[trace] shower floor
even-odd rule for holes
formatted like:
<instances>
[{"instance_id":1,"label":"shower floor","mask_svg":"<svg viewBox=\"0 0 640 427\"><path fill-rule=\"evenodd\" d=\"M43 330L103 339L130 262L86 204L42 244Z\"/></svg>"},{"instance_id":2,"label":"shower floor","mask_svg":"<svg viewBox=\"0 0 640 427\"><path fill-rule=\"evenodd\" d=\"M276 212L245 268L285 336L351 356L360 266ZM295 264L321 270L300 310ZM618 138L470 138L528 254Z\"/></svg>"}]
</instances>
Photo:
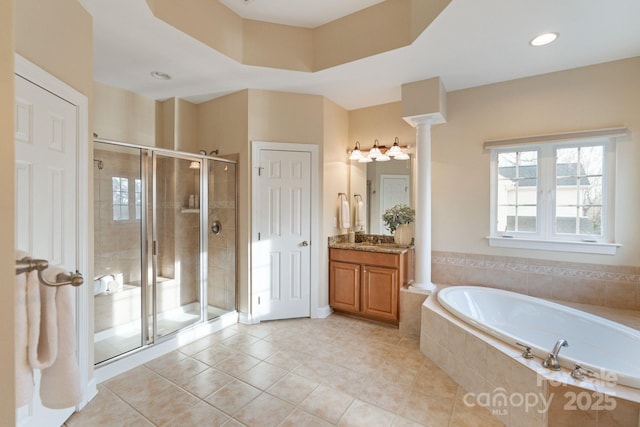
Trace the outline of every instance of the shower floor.
<instances>
[{"instance_id":1,"label":"shower floor","mask_svg":"<svg viewBox=\"0 0 640 427\"><path fill-rule=\"evenodd\" d=\"M95 363L99 363L141 347L141 322L139 317L138 319L116 327L103 330L94 334L94 353ZM199 303L195 302L167 311L158 314L157 327L159 337L170 334L194 323L198 322L200 314L199 309ZM212 306L207 306L207 321L222 316L230 311ZM152 321L152 317L149 317L149 325Z\"/></svg>"}]
</instances>

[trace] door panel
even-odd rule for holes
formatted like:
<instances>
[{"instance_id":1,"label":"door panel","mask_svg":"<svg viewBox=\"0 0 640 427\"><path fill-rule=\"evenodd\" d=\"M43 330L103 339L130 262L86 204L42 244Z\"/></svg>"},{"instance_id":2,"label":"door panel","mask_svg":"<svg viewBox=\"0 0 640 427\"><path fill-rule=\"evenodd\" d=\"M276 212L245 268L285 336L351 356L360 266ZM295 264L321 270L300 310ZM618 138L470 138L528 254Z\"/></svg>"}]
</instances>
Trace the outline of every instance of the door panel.
<instances>
[{"instance_id":1,"label":"door panel","mask_svg":"<svg viewBox=\"0 0 640 427\"><path fill-rule=\"evenodd\" d=\"M260 203L256 208L262 213L258 227L260 237L254 248L254 266L261 266L255 270L259 276L254 283L254 292L258 297L258 311L262 320L310 316L310 253L309 244L311 229L310 212L311 172L311 154L307 152L268 150L260 150L260 177L259 181Z\"/></svg>"},{"instance_id":2,"label":"door panel","mask_svg":"<svg viewBox=\"0 0 640 427\"><path fill-rule=\"evenodd\" d=\"M15 79L16 103L15 111L16 125L15 143L16 157L16 221L15 228L17 248L30 253L35 258L47 259L51 265L60 265L73 272L78 268L76 217L78 203L77 198L77 107L21 77L16 74ZM17 410L18 425L31 426L61 425L73 411L74 407L58 410L43 407L38 396L39 375L36 375L36 389L33 402ZM77 300L71 305L76 308Z\"/></svg>"},{"instance_id":3,"label":"door panel","mask_svg":"<svg viewBox=\"0 0 640 427\"><path fill-rule=\"evenodd\" d=\"M189 201L200 194L199 181L200 169L189 168L192 160L153 153L153 246L154 254L152 283L154 287L149 299L149 312L154 313L155 331L158 337L171 334L186 326L200 321L202 312L200 254L200 209Z\"/></svg>"},{"instance_id":4,"label":"door panel","mask_svg":"<svg viewBox=\"0 0 640 427\"><path fill-rule=\"evenodd\" d=\"M364 268L363 281L363 313L369 315L390 320L397 321L398 305L398 270L389 268L373 266L367 266Z\"/></svg>"},{"instance_id":5,"label":"door panel","mask_svg":"<svg viewBox=\"0 0 640 427\"><path fill-rule=\"evenodd\" d=\"M330 276L329 281L330 287L329 291L330 299L330 304L333 309L359 313L361 297L360 294L361 290L360 281L360 265L335 261L330 261Z\"/></svg>"}]
</instances>

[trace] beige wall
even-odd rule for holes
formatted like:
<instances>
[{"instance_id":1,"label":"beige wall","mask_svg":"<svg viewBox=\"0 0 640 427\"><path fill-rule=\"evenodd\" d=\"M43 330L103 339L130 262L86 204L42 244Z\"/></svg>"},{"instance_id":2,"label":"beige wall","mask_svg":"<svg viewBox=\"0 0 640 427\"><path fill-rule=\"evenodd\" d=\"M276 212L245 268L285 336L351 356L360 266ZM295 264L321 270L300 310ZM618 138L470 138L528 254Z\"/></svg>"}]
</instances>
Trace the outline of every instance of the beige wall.
<instances>
[{"instance_id":1,"label":"beige wall","mask_svg":"<svg viewBox=\"0 0 640 427\"><path fill-rule=\"evenodd\" d=\"M636 218L640 203L640 194L637 190L640 174L640 102L640 57L447 93L447 123L433 126L432 131L432 180L433 250L439 251L493 255L515 255L513 250L489 247L485 238L489 233L489 155L482 150L484 140L618 126L628 126L632 138L618 144L616 224L616 241L624 245L615 256L593 255L557 252L518 250L517 256L529 258L587 262L602 264L639 266L640 262L640 223ZM363 148L370 148L375 138L386 145L399 135L401 144L415 144L415 130L402 121L402 103L393 103L349 111L349 142L345 147L352 149L357 139ZM362 189L362 166L354 164L352 168L352 193Z\"/></svg>"},{"instance_id":2,"label":"beige wall","mask_svg":"<svg viewBox=\"0 0 640 427\"><path fill-rule=\"evenodd\" d=\"M520 257L621 265L640 265L640 222L636 219L640 204L640 194L637 190L640 176L640 101L640 58L625 60L448 93L448 123L434 126L432 130L433 204L433 250L496 255L515 255L514 250L488 247L485 237L489 234L489 155L482 150L483 140L619 126L627 126L631 132L631 139L618 144L617 170L616 241L624 245L615 256L592 255L554 252L515 250Z\"/></svg>"},{"instance_id":3,"label":"beige wall","mask_svg":"<svg viewBox=\"0 0 640 427\"><path fill-rule=\"evenodd\" d=\"M14 287L10 285L14 282L14 165L14 84L13 75L14 71L13 20L13 12L14 4L13 0L0 0L0 150L3 154L0 158L0 194L4 195L0 200L0 233L3 237L0 241L0 281L5 284L0 301L0 322L3 326L0 330L0 340L3 344L0 353L0 381L3 385L0 389L0 414L2 414L0 424L4 426L15 426L14 351L14 314L15 298Z\"/></svg>"},{"instance_id":4,"label":"beige wall","mask_svg":"<svg viewBox=\"0 0 640 427\"><path fill-rule=\"evenodd\" d=\"M339 234L340 230L333 225L338 215L338 193L349 194L349 168L348 161L344 147L348 144L349 112L326 98L324 104L324 120L323 143L321 147L323 155L323 174L321 194L321 207L322 217L320 227L320 257L318 261L319 274L318 299L319 307L328 306L328 237Z\"/></svg>"},{"instance_id":5,"label":"beige wall","mask_svg":"<svg viewBox=\"0 0 640 427\"><path fill-rule=\"evenodd\" d=\"M155 101L140 95L121 89L94 81L94 132L98 134L99 138L149 146L155 146Z\"/></svg>"},{"instance_id":6,"label":"beige wall","mask_svg":"<svg viewBox=\"0 0 640 427\"><path fill-rule=\"evenodd\" d=\"M0 105L0 129L2 142L11 146L4 147L0 162L2 194L8 195L13 194L13 119L13 80L5 74L13 70L12 55L7 52L15 40L15 51L88 97L89 105L89 132L85 139L88 145L92 131L93 55L92 44L92 18L76 0L54 0L43 2L36 0L21 0L15 3L14 15L11 10L14 3L10 0L1 0L2 10L0 17ZM0 380L4 385L0 394L2 421L3 425L13 425L14 402L13 395L13 365L11 351L13 338L13 302L12 289L3 293L2 304L8 304L2 310L3 330L2 334L3 350L0 359ZM0 259L13 261L14 256L13 239L13 197L4 197L0 208L0 221L3 237L0 249ZM14 272L7 276L6 265L0 263L0 277L5 278L5 283L13 283ZM92 264L92 237L89 236L89 264ZM93 226L90 212L89 227ZM92 272L86 272L86 276L91 276Z\"/></svg>"},{"instance_id":7,"label":"beige wall","mask_svg":"<svg viewBox=\"0 0 640 427\"><path fill-rule=\"evenodd\" d=\"M250 254L251 200L250 194L251 174L251 141L281 142L311 144L318 145L322 164L320 172L321 210L319 214L320 227L319 292L319 305L324 307L328 303L326 271L327 259L326 241L328 236L339 232L331 224L336 215L335 202L338 192L348 192L348 171L344 149L347 139L348 115L346 111L334 103L320 96L253 90L246 90L207 102L198 105L198 137L201 145L208 150L218 148L221 154L239 153L238 163L239 267L239 310L246 313L251 311L250 290Z\"/></svg>"}]
</instances>

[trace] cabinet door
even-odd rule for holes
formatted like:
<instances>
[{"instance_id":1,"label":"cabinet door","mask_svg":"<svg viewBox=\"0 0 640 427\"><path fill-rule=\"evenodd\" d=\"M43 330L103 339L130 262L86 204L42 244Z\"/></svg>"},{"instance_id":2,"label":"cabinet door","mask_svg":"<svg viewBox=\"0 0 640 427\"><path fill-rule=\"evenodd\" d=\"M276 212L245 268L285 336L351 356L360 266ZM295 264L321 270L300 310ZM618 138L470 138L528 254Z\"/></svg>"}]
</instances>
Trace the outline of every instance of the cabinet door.
<instances>
[{"instance_id":1,"label":"cabinet door","mask_svg":"<svg viewBox=\"0 0 640 427\"><path fill-rule=\"evenodd\" d=\"M398 270L390 268L371 266L364 266L363 277L363 304L362 313L383 320L389 320L397 323L399 319L398 316L398 297L399 293L398 282Z\"/></svg>"},{"instance_id":2,"label":"cabinet door","mask_svg":"<svg viewBox=\"0 0 640 427\"><path fill-rule=\"evenodd\" d=\"M351 312L360 312L360 265L356 264L332 261L330 263L330 304L334 309Z\"/></svg>"}]
</instances>

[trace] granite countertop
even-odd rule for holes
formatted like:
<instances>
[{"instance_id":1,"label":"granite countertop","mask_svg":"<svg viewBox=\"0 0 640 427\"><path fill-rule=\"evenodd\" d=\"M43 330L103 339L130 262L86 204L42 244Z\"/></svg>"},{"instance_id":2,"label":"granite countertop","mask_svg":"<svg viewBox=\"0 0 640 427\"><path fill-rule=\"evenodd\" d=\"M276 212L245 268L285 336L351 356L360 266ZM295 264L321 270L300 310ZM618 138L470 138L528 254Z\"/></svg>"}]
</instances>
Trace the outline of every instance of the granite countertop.
<instances>
[{"instance_id":1,"label":"granite countertop","mask_svg":"<svg viewBox=\"0 0 640 427\"><path fill-rule=\"evenodd\" d=\"M329 242L329 248L356 250L370 252L376 252L400 254L405 252L413 248L413 246L400 246L393 243L378 243L362 242L358 243L338 242Z\"/></svg>"}]
</instances>

